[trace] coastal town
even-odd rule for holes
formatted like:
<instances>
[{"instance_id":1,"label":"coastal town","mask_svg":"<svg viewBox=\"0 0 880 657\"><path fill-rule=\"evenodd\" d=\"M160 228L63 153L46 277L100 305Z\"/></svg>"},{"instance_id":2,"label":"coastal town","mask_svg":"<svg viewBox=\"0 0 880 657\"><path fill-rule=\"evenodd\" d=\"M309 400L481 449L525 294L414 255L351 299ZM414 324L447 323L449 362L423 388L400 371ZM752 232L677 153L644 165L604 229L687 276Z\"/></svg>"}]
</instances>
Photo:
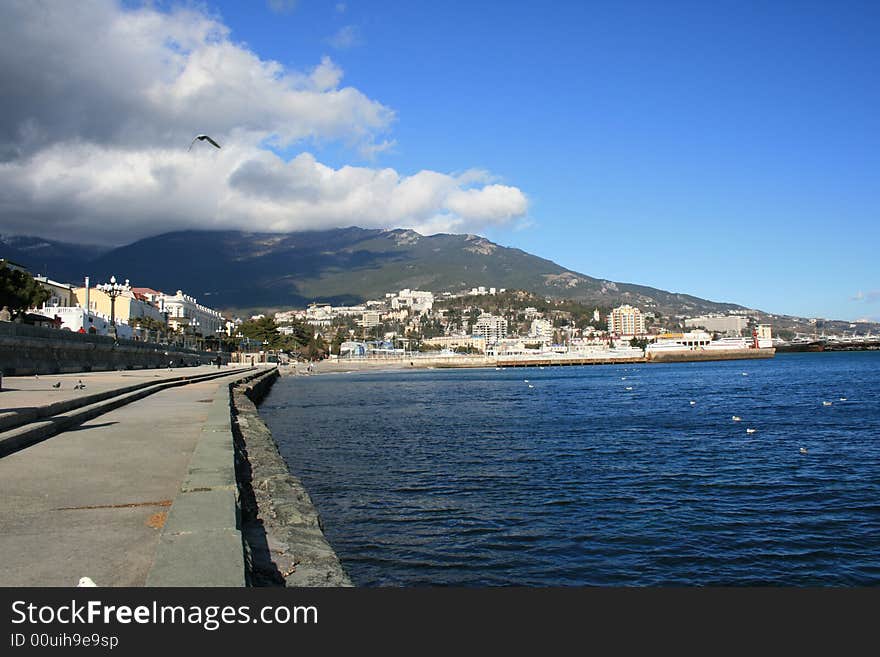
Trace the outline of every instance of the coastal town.
<instances>
[{"instance_id":1,"label":"coastal town","mask_svg":"<svg viewBox=\"0 0 880 657\"><path fill-rule=\"evenodd\" d=\"M0 318L74 333L103 335L125 340L173 344L197 350L257 351L264 359L297 357L280 345L310 341L323 356L342 359L407 357L420 354L441 355L478 355L493 358L530 357L634 358L681 351L710 350L773 349L772 328L745 312L691 317L667 317L626 304L611 308L589 308L581 304L539 297L526 291L478 286L457 293L402 289L357 305L339 306L316 302L305 308L280 310L269 316L263 313L244 318L225 315L182 290L167 292L115 279L94 283L86 276L81 284L64 283L39 275L32 277L39 304L14 314L6 307ZM2 266L29 278L27 269L5 261ZM263 331L255 337L255 326Z\"/></svg>"},{"instance_id":2,"label":"coastal town","mask_svg":"<svg viewBox=\"0 0 880 657\"><path fill-rule=\"evenodd\" d=\"M666 360L686 357L771 357L776 351L819 350L814 347L875 348L871 334L854 338L788 332L787 341L774 334L773 327L760 312L745 309L711 314L665 316L657 311L624 303L614 307L590 306L579 302L542 297L527 291L483 286L440 292L404 288L352 306L315 302L303 308L290 308L239 316L209 306L185 290L163 291L112 277L107 281L62 282L30 273L26 268L2 259L2 270L16 275L32 287L31 303L14 311L9 308L0 309L0 319L68 332L104 336L135 342L169 345L198 352L246 353L263 362L329 359L345 361L416 358L442 358L445 364L498 361L585 362L625 359Z\"/></svg>"}]
</instances>

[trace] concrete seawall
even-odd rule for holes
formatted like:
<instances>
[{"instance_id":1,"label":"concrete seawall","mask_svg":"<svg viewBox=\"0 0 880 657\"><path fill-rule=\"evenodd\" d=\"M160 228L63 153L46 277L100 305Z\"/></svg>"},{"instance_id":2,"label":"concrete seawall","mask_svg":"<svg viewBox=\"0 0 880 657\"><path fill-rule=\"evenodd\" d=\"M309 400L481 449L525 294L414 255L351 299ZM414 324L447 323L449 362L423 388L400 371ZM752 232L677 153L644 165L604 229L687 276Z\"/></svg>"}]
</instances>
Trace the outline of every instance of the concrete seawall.
<instances>
[{"instance_id":1,"label":"concrete seawall","mask_svg":"<svg viewBox=\"0 0 880 657\"><path fill-rule=\"evenodd\" d=\"M278 370L274 368L259 377L233 390L235 452L236 472L240 497L241 529L245 547L246 571L251 586L353 586L333 549L325 538L321 519L301 481L292 475L268 428L259 416L256 406L264 397L279 376Z\"/></svg>"},{"instance_id":2,"label":"concrete seawall","mask_svg":"<svg viewBox=\"0 0 880 657\"><path fill-rule=\"evenodd\" d=\"M166 367L171 359L177 364L207 364L217 353L192 351L156 344L125 340L115 342L111 337L83 334L5 322L0 322L0 375L15 376ZM228 362L228 355L223 355L224 362Z\"/></svg>"}]
</instances>

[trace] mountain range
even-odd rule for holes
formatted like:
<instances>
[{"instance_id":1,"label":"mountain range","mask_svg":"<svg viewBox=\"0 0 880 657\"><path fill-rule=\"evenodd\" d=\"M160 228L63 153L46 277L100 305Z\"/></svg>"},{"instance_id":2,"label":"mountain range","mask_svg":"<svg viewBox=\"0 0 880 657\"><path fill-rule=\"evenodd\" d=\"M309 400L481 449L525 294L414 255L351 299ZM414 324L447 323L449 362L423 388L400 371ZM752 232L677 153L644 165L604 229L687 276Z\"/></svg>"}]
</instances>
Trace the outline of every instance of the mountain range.
<instances>
[{"instance_id":1,"label":"mountain range","mask_svg":"<svg viewBox=\"0 0 880 657\"><path fill-rule=\"evenodd\" d=\"M132 286L147 287L172 293L180 289L197 298L203 304L226 311L302 307L314 301L338 304L350 304L383 297L388 292L409 288L436 292L462 292L478 286L526 290L545 297L570 299L606 307L627 303L665 314L695 314L743 309L735 305L629 283L615 282L578 273L519 249L503 247L477 235L440 234L427 236L405 229L386 230L353 228L279 234L232 231L178 231L147 238L116 248L72 244L35 237L0 237L0 256L58 281L79 283L88 275L93 283L106 281L111 275L131 281Z\"/></svg>"}]
</instances>

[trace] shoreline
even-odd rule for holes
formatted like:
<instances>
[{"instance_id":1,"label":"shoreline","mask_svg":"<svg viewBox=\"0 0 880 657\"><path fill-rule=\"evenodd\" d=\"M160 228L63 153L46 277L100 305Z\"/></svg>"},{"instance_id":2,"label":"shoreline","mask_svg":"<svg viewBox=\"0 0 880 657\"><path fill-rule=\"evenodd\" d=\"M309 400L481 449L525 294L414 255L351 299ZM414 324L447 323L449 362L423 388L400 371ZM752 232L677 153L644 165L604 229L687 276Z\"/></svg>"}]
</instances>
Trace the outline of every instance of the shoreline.
<instances>
[{"instance_id":1,"label":"shoreline","mask_svg":"<svg viewBox=\"0 0 880 657\"><path fill-rule=\"evenodd\" d=\"M232 392L232 424L235 458L235 474L239 495L241 527L249 587L349 587L354 586L333 548L324 536L322 520L305 487L281 454L277 443L268 427L259 415L258 406L280 375L278 368L273 368L248 384L235 387Z\"/></svg>"},{"instance_id":2,"label":"shoreline","mask_svg":"<svg viewBox=\"0 0 880 657\"><path fill-rule=\"evenodd\" d=\"M295 363L279 367L279 374L283 376L306 376L329 373L345 373L365 371L392 371L430 369L482 369L559 366L564 367L579 366L656 363L705 362L727 360L742 360L769 359L775 357L775 348L765 349L748 349L701 351L693 350L652 354L648 356L624 358L603 358L548 356L522 358L518 357L456 356L417 356L401 358L375 358L327 359L313 363Z\"/></svg>"}]
</instances>

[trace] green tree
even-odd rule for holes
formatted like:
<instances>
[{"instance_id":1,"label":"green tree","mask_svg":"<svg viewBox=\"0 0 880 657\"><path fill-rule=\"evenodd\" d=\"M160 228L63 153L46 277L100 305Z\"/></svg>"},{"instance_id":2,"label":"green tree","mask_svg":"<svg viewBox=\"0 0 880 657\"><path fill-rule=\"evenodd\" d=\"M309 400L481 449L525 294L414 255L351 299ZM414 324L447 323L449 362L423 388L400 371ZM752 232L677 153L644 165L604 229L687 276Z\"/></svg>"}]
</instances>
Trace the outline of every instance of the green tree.
<instances>
[{"instance_id":1,"label":"green tree","mask_svg":"<svg viewBox=\"0 0 880 657\"><path fill-rule=\"evenodd\" d=\"M7 306L12 313L40 306L51 297L51 293L37 282L32 276L25 272L9 267L5 262L0 267L0 308Z\"/></svg>"}]
</instances>

